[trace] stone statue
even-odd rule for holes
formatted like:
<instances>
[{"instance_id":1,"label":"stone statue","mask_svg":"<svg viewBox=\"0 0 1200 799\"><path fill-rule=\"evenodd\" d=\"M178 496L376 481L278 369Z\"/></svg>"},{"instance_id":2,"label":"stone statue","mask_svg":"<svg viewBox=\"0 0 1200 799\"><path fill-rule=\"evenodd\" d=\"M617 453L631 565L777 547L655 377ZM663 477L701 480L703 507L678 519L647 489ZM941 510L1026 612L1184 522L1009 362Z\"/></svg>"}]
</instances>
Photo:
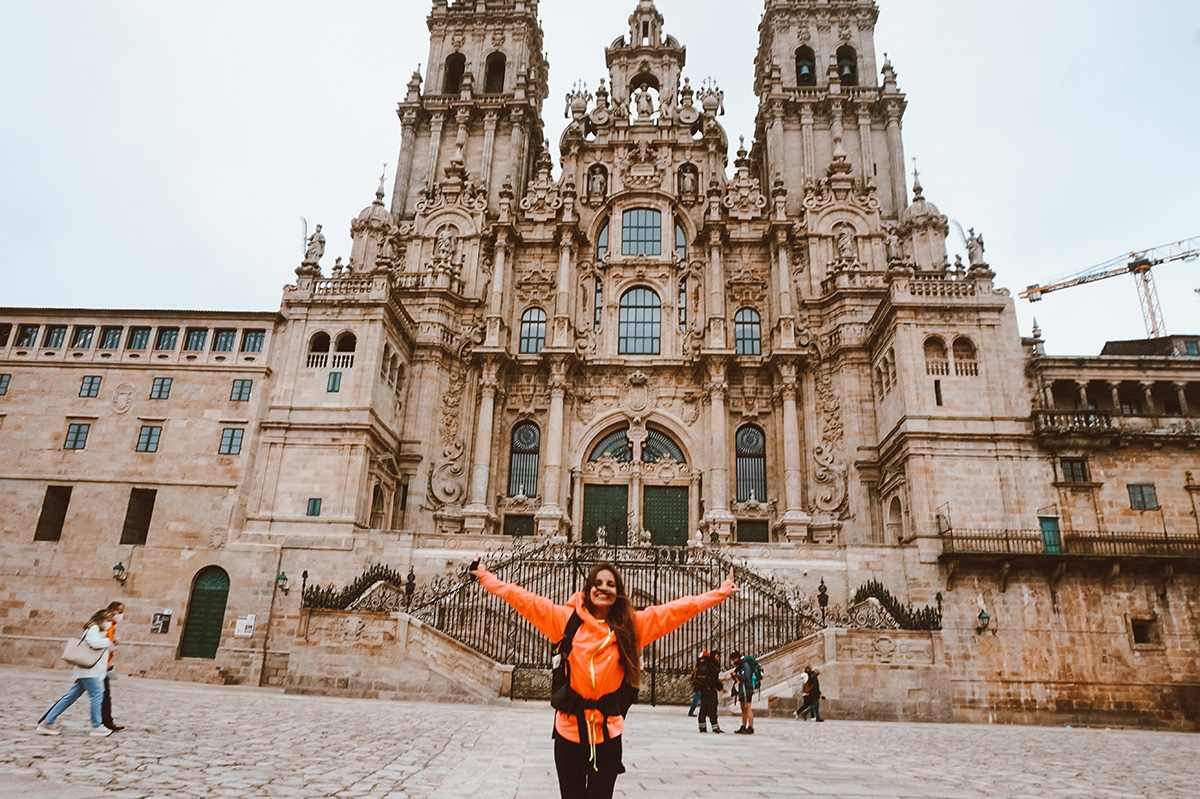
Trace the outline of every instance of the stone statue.
<instances>
[{"instance_id":1,"label":"stone statue","mask_svg":"<svg viewBox=\"0 0 1200 799\"><path fill-rule=\"evenodd\" d=\"M605 172L602 168L594 167L591 172L589 177L588 192L590 198L601 200L605 198L607 194L607 177Z\"/></svg>"},{"instance_id":2,"label":"stone statue","mask_svg":"<svg viewBox=\"0 0 1200 799\"><path fill-rule=\"evenodd\" d=\"M596 529L596 544L602 547L607 545L607 532L606 527L602 525Z\"/></svg>"},{"instance_id":3,"label":"stone statue","mask_svg":"<svg viewBox=\"0 0 1200 799\"><path fill-rule=\"evenodd\" d=\"M436 259L442 261L448 261L452 260L455 250L455 239L452 227L448 225L443 227L438 231L435 243L434 254Z\"/></svg>"},{"instance_id":4,"label":"stone statue","mask_svg":"<svg viewBox=\"0 0 1200 799\"><path fill-rule=\"evenodd\" d=\"M335 259L335 263L331 270L333 278L342 278L344 267L342 263L342 259L340 256Z\"/></svg>"},{"instance_id":5,"label":"stone statue","mask_svg":"<svg viewBox=\"0 0 1200 799\"><path fill-rule=\"evenodd\" d=\"M309 265L317 265L324 253L325 247L325 237L322 232L322 226L317 224L313 233L308 239L307 246L303 262Z\"/></svg>"},{"instance_id":6,"label":"stone statue","mask_svg":"<svg viewBox=\"0 0 1200 799\"><path fill-rule=\"evenodd\" d=\"M836 228L835 234L838 258L844 260L856 260L858 255L857 250L857 242L854 228L850 224L843 223Z\"/></svg>"},{"instance_id":7,"label":"stone statue","mask_svg":"<svg viewBox=\"0 0 1200 799\"><path fill-rule=\"evenodd\" d=\"M640 546L648 547L652 545L652 533L647 529L643 528L638 535Z\"/></svg>"},{"instance_id":8,"label":"stone statue","mask_svg":"<svg viewBox=\"0 0 1200 799\"><path fill-rule=\"evenodd\" d=\"M982 236L976 233L972 227L966 240L969 262L972 267L979 266L984 264L984 242Z\"/></svg>"},{"instance_id":9,"label":"stone statue","mask_svg":"<svg viewBox=\"0 0 1200 799\"><path fill-rule=\"evenodd\" d=\"M903 255L901 242L895 228L888 228L885 244L886 256L888 263L903 261Z\"/></svg>"},{"instance_id":10,"label":"stone statue","mask_svg":"<svg viewBox=\"0 0 1200 799\"><path fill-rule=\"evenodd\" d=\"M647 121L654 112L654 103L652 95L650 94L648 84L643 83L635 97L638 119Z\"/></svg>"},{"instance_id":11,"label":"stone statue","mask_svg":"<svg viewBox=\"0 0 1200 799\"><path fill-rule=\"evenodd\" d=\"M680 178L680 189L682 195L689 196L696 196L698 188L698 180L695 171L686 167L681 171Z\"/></svg>"}]
</instances>

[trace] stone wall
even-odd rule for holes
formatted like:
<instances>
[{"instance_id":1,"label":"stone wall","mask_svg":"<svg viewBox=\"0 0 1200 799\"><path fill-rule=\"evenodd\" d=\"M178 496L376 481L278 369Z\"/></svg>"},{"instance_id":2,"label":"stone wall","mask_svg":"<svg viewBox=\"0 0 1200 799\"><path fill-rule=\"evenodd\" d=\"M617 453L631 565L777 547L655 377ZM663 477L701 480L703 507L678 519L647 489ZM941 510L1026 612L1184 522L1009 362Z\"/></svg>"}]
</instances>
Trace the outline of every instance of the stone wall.
<instances>
[{"instance_id":1,"label":"stone wall","mask_svg":"<svg viewBox=\"0 0 1200 799\"><path fill-rule=\"evenodd\" d=\"M497 663L404 613L304 610L301 615L299 629L291 647L284 684L286 692L389 699L421 699L441 701L492 702L511 696L512 668Z\"/></svg>"}]
</instances>

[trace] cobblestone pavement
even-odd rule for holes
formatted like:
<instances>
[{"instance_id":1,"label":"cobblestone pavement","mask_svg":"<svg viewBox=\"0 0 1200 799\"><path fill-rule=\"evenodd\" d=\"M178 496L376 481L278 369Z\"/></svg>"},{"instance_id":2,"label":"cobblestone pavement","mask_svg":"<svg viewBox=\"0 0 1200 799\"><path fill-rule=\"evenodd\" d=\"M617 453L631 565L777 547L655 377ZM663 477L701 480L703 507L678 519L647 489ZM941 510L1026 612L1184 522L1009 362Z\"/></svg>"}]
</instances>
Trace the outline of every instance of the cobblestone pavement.
<instances>
[{"instance_id":1,"label":"cobblestone pavement","mask_svg":"<svg viewBox=\"0 0 1200 799\"><path fill-rule=\"evenodd\" d=\"M35 735L34 722L69 686L69 673L0 667L4 691L0 701L0 796L4 799L143 799L165 797L419 799L555 799L549 709L543 703L479 706L287 696L273 690L125 679L113 683L115 716L127 729L106 739L90 739L85 698L59 718L60 737ZM681 708L634 708L625 738L627 773L617 782L617 797L789 797L974 799L981 797L1121 799L1200 796L1200 735L1116 730L849 722L803 723L780 719L760 719L755 736L700 734ZM737 724L723 709L727 732Z\"/></svg>"}]
</instances>

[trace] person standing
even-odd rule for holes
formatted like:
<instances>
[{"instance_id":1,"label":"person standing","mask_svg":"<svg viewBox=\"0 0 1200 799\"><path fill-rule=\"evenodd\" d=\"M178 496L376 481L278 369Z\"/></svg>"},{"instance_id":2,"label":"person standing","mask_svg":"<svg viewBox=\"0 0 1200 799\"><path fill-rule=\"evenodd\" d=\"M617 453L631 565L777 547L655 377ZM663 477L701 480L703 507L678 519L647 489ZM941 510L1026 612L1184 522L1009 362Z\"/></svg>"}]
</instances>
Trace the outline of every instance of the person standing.
<instances>
[{"instance_id":1,"label":"person standing","mask_svg":"<svg viewBox=\"0 0 1200 799\"><path fill-rule=\"evenodd\" d=\"M111 687L110 683L113 676L113 651L117 645L116 636L117 623L122 620L126 606L121 601L112 601L106 609L113 612L113 622L106 632L106 636L112 647L106 655L107 665L103 682L104 693L101 711L103 726L114 732L124 729L124 727L116 724L112 716Z\"/></svg>"},{"instance_id":2,"label":"person standing","mask_svg":"<svg viewBox=\"0 0 1200 799\"><path fill-rule=\"evenodd\" d=\"M720 649L715 649L710 653L705 653L697 665L694 682L694 687L700 694L699 732L703 733L707 732L707 721L711 720L714 733L722 733L717 718L718 696L722 688L722 683L720 679Z\"/></svg>"},{"instance_id":3,"label":"person standing","mask_svg":"<svg viewBox=\"0 0 1200 799\"><path fill-rule=\"evenodd\" d=\"M820 715L820 687L819 678L820 670L810 666L805 669L806 675L804 701L797 714L800 719L803 719L810 714L814 721L825 721Z\"/></svg>"},{"instance_id":4,"label":"person standing","mask_svg":"<svg viewBox=\"0 0 1200 799\"><path fill-rule=\"evenodd\" d=\"M104 693L103 679L107 666L106 654L102 654L91 668L75 666L72 673L74 682L66 694L55 703L38 724L36 730L41 735L59 735L62 731L53 725L57 718L81 696L86 692L90 700L90 714L93 737L104 737L112 734L112 730L103 725L101 711ZM83 641L92 649L106 652L113 646L105 634L113 623L114 612L106 608L93 614L84 627Z\"/></svg>"},{"instance_id":5,"label":"person standing","mask_svg":"<svg viewBox=\"0 0 1200 799\"><path fill-rule=\"evenodd\" d=\"M736 649L731 655L733 666L731 674L734 681L733 692L740 705L742 726L734 734L754 734L754 719L752 705L754 690L754 662L752 658L742 656Z\"/></svg>"},{"instance_id":6,"label":"person standing","mask_svg":"<svg viewBox=\"0 0 1200 799\"><path fill-rule=\"evenodd\" d=\"M688 713L689 718L695 715L701 701L701 693L699 689L695 687L697 683L697 676L701 665L705 657L710 654L706 651L702 651L698 656L693 671L692 679L694 691Z\"/></svg>"},{"instance_id":7,"label":"person standing","mask_svg":"<svg viewBox=\"0 0 1200 799\"><path fill-rule=\"evenodd\" d=\"M622 737L625 715L641 682L641 648L673 631L704 610L714 607L738 590L733 581L733 570L721 586L700 596L687 596L664 604L636 610L626 594L624 583L614 564L601 562L592 567L585 579L582 591L573 595L566 605L559 605L520 586L501 581L476 561L470 572L486 590L505 601L551 641L557 642L556 650L565 656L567 682L555 700L555 763L562 799L611 799L617 776L625 771L622 761Z\"/></svg>"}]
</instances>

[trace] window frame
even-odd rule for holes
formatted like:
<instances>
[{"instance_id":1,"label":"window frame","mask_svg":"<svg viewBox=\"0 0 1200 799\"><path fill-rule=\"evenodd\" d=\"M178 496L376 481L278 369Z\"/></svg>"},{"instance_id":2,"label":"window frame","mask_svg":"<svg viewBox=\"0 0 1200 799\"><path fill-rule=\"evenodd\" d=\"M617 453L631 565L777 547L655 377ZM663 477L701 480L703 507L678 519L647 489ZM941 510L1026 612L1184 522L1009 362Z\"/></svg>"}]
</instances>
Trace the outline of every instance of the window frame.
<instances>
[{"instance_id":1,"label":"window frame","mask_svg":"<svg viewBox=\"0 0 1200 799\"><path fill-rule=\"evenodd\" d=\"M739 309L736 313L734 321L735 335L735 353L740 356L762 356L762 325L761 316L756 309L747 306ZM753 336L748 332L753 330Z\"/></svg>"},{"instance_id":2,"label":"window frame","mask_svg":"<svg viewBox=\"0 0 1200 799\"><path fill-rule=\"evenodd\" d=\"M81 423L69 423L67 434L63 447L64 450L81 451L86 449L87 439L90 433L91 423L79 422Z\"/></svg>"},{"instance_id":3,"label":"window frame","mask_svg":"<svg viewBox=\"0 0 1200 799\"><path fill-rule=\"evenodd\" d=\"M767 504L767 490L766 449L767 443L765 431L759 425L746 424L739 427L735 434L735 458L736 494L738 502L750 502L750 492L754 491L754 501ZM757 436L757 443L761 448L757 453L745 446L745 431ZM762 491L761 496L755 488Z\"/></svg>"},{"instance_id":4,"label":"window frame","mask_svg":"<svg viewBox=\"0 0 1200 799\"><path fill-rule=\"evenodd\" d=\"M179 342L179 335L180 329L177 327L159 327L156 333L154 351L159 352L170 352L175 350Z\"/></svg>"},{"instance_id":5,"label":"window frame","mask_svg":"<svg viewBox=\"0 0 1200 799\"><path fill-rule=\"evenodd\" d=\"M68 325L47 325L43 339L42 349L52 348L56 349L61 348L65 345Z\"/></svg>"},{"instance_id":6,"label":"window frame","mask_svg":"<svg viewBox=\"0 0 1200 799\"><path fill-rule=\"evenodd\" d=\"M231 385L230 401L239 402L245 402L250 400L252 394L253 384L253 379L235 379Z\"/></svg>"},{"instance_id":7,"label":"window frame","mask_svg":"<svg viewBox=\"0 0 1200 799\"><path fill-rule=\"evenodd\" d=\"M306 512L306 516L316 518L321 516L322 504L322 498L317 497L315 498L308 498Z\"/></svg>"},{"instance_id":8,"label":"window frame","mask_svg":"<svg viewBox=\"0 0 1200 799\"><path fill-rule=\"evenodd\" d=\"M237 329L218 329L214 331L212 352L233 352L237 344Z\"/></svg>"},{"instance_id":9,"label":"window frame","mask_svg":"<svg viewBox=\"0 0 1200 799\"><path fill-rule=\"evenodd\" d=\"M153 378L152 387L149 395L149 399L154 400L169 400L173 382L173 378L169 377L157 377Z\"/></svg>"},{"instance_id":10,"label":"window frame","mask_svg":"<svg viewBox=\"0 0 1200 799\"><path fill-rule=\"evenodd\" d=\"M619 305L618 336L618 355L660 355L662 347L662 314L661 299L653 289L645 285L636 285L623 292ZM654 304L631 304L642 298L653 298Z\"/></svg>"},{"instance_id":11,"label":"window frame","mask_svg":"<svg viewBox=\"0 0 1200 799\"><path fill-rule=\"evenodd\" d=\"M1063 483L1084 484L1090 482L1090 475L1086 458L1079 458L1069 457L1060 459L1060 466Z\"/></svg>"},{"instance_id":12,"label":"window frame","mask_svg":"<svg viewBox=\"0 0 1200 799\"><path fill-rule=\"evenodd\" d=\"M73 486L47 485L37 523L33 540L37 542L41 541L56 542L60 541L65 523L66 516L69 510ZM61 501L61 514L56 508L57 503ZM52 498L57 500L53 505Z\"/></svg>"},{"instance_id":13,"label":"window frame","mask_svg":"<svg viewBox=\"0 0 1200 799\"><path fill-rule=\"evenodd\" d=\"M104 350L117 350L121 348L121 342L124 330L124 326L103 326L101 329L100 338L97 347Z\"/></svg>"},{"instance_id":14,"label":"window frame","mask_svg":"<svg viewBox=\"0 0 1200 799\"><path fill-rule=\"evenodd\" d=\"M663 234L662 219L663 215L661 210L647 207L625 209L622 214L621 241L621 256L635 256L642 255L654 257L661 256Z\"/></svg>"},{"instance_id":15,"label":"window frame","mask_svg":"<svg viewBox=\"0 0 1200 799\"><path fill-rule=\"evenodd\" d=\"M81 378L80 392L78 396L82 398L94 398L98 397L100 388L102 384L102 376L90 375L86 375Z\"/></svg>"},{"instance_id":16,"label":"window frame","mask_svg":"<svg viewBox=\"0 0 1200 799\"><path fill-rule=\"evenodd\" d=\"M243 330L240 353L256 354L262 352L265 347L265 339L266 331L259 329Z\"/></svg>"},{"instance_id":17,"label":"window frame","mask_svg":"<svg viewBox=\"0 0 1200 799\"><path fill-rule=\"evenodd\" d=\"M129 327L129 333L126 344L126 349L142 351L148 349L150 345L152 328L143 326Z\"/></svg>"},{"instance_id":18,"label":"window frame","mask_svg":"<svg viewBox=\"0 0 1200 799\"><path fill-rule=\"evenodd\" d=\"M546 344L547 315L544 309L534 305L523 312L520 323L519 354L539 354Z\"/></svg>"},{"instance_id":19,"label":"window frame","mask_svg":"<svg viewBox=\"0 0 1200 799\"><path fill-rule=\"evenodd\" d=\"M339 393L341 388L343 373L338 371L328 373L326 393Z\"/></svg>"},{"instance_id":20,"label":"window frame","mask_svg":"<svg viewBox=\"0 0 1200 799\"><path fill-rule=\"evenodd\" d=\"M242 454L241 453L244 440L245 428L238 427L223 428L221 439L218 450L218 455L228 455L233 456Z\"/></svg>"},{"instance_id":21,"label":"window frame","mask_svg":"<svg viewBox=\"0 0 1200 799\"><path fill-rule=\"evenodd\" d=\"M204 328L190 328L186 330L183 347L183 352L203 352L207 344L208 329Z\"/></svg>"},{"instance_id":22,"label":"window frame","mask_svg":"<svg viewBox=\"0 0 1200 799\"><path fill-rule=\"evenodd\" d=\"M11 373L4 373L0 375L0 396L6 395L11 381Z\"/></svg>"},{"instance_id":23,"label":"window frame","mask_svg":"<svg viewBox=\"0 0 1200 799\"><path fill-rule=\"evenodd\" d=\"M130 495L120 541L120 545L145 545L147 541L157 495L157 489L152 489L133 487L130 491Z\"/></svg>"},{"instance_id":24,"label":"window frame","mask_svg":"<svg viewBox=\"0 0 1200 799\"><path fill-rule=\"evenodd\" d=\"M95 326L88 326L76 326L72 332L70 348L75 349L87 349L91 347L95 332Z\"/></svg>"},{"instance_id":25,"label":"window frame","mask_svg":"<svg viewBox=\"0 0 1200 799\"><path fill-rule=\"evenodd\" d=\"M509 476L507 497L517 496L518 492L528 497L538 497L538 483L540 475L540 448L542 435L540 425L530 420L524 420L513 426L510 441ZM532 429L535 434L533 442L529 444L521 444L517 438L524 430Z\"/></svg>"},{"instance_id":26,"label":"window frame","mask_svg":"<svg viewBox=\"0 0 1200 799\"><path fill-rule=\"evenodd\" d=\"M161 437L162 425L142 425L139 432L138 440L135 445L135 452L154 453L158 451L158 445Z\"/></svg>"},{"instance_id":27,"label":"window frame","mask_svg":"<svg viewBox=\"0 0 1200 799\"><path fill-rule=\"evenodd\" d=\"M38 336L42 326L35 324L20 324L17 329L17 334L14 340L14 347L27 348L32 348L36 347Z\"/></svg>"},{"instance_id":28,"label":"window frame","mask_svg":"<svg viewBox=\"0 0 1200 799\"><path fill-rule=\"evenodd\" d=\"M1152 483L1138 483L1136 484L1127 484L1127 489L1130 501L1130 509L1140 511L1157 511L1162 509L1157 497L1156 485ZM1148 500L1154 504L1147 504Z\"/></svg>"}]
</instances>

